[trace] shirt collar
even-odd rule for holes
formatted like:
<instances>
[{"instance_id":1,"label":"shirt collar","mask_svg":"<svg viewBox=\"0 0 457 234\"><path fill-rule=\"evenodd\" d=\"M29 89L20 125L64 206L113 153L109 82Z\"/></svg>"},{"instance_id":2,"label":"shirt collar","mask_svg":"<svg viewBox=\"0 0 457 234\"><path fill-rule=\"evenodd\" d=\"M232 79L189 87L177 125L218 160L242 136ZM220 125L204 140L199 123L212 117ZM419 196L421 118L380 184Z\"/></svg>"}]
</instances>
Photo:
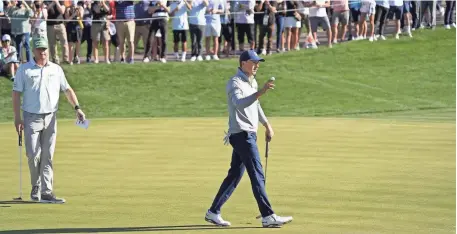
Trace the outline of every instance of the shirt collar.
<instances>
[{"instance_id":1,"label":"shirt collar","mask_svg":"<svg viewBox=\"0 0 457 234\"><path fill-rule=\"evenodd\" d=\"M249 83L251 83L251 80L255 77L252 77L252 79L245 74L240 67L238 67L238 71L237 76L241 77L243 80Z\"/></svg>"},{"instance_id":2,"label":"shirt collar","mask_svg":"<svg viewBox=\"0 0 457 234\"><path fill-rule=\"evenodd\" d=\"M38 66L39 68L39 65L37 65L34 58L31 60L29 61L31 62L33 66ZM44 67L46 67L50 66L49 60L48 60L45 65Z\"/></svg>"}]
</instances>

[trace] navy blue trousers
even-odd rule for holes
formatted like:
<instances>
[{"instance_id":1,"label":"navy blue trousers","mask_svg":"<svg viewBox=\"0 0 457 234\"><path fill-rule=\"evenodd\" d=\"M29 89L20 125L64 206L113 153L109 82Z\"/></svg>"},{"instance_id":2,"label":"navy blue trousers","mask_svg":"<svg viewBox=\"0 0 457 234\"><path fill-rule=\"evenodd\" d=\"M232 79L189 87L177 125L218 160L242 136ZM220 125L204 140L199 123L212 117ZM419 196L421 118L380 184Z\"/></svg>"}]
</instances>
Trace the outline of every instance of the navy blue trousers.
<instances>
[{"instance_id":1,"label":"navy blue trousers","mask_svg":"<svg viewBox=\"0 0 457 234\"><path fill-rule=\"evenodd\" d=\"M243 175L245 170L247 170L251 183L253 193L258 205L262 217L268 216L274 213L271 207L265 188L265 179L261 162L258 149L256 142L257 138L256 133L252 132L239 132L241 133L231 134L229 141L233 148L232 158L230 168L227 176L224 180L211 206L210 211L219 215L222 206L227 201L234 191L239 183Z\"/></svg>"}]
</instances>

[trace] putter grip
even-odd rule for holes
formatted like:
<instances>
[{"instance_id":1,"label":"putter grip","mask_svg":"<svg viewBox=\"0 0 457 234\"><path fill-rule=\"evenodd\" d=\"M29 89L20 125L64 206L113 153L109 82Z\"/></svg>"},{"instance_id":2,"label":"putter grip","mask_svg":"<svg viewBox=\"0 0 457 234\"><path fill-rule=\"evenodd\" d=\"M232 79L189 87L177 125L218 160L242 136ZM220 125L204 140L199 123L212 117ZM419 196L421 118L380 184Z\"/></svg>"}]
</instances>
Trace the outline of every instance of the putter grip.
<instances>
[{"instance_id":1,"label":"putter grip","mask_svg":"<svg viewBox=\"0 0 457 234\"><path fill-rule=\"evenodd\" d=\"M267 140L266 145L265 157L268 158L269 150L269 143Z\"/></svg>"},{"instance_id":2,"label":"putter grip","mask_svg":"<svg viewBox=\"0 0 457 234\"><path fill-rule=\"evenodd\" d=\"M22 146L22 133L20 133L18 139L18 146Z\"/></svg>"}]
</instances>

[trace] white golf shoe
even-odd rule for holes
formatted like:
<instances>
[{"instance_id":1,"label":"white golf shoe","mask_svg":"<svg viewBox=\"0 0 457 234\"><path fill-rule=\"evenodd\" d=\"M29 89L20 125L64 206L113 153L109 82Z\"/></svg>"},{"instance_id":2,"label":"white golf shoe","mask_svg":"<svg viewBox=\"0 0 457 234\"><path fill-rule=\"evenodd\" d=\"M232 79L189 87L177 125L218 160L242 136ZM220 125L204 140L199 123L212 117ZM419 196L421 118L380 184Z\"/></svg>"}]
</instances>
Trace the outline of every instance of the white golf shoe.
<instances>
[{"instance_id":1,"label":"white golf shoe","mask_svg":"<svg viewBox=\"0 0 457 234\"><path fill-rule=\"evenodd\" d=\"M285 217L281 217L276 215L277 214L272 214L272 215L265 217L262 218L262 226L267 228L280 227L284 225L285 224L292 222L293 218L289 216Z\"/></svg>"},{"instance_id":2,"label":"white golf shoe","mask_svg":"<svg viewBox=\"0 0 457 234\"><path fill-rule=\"evenodd\" d=\"M231 223L227 221L223 220L220 214L215 214L208 210L205 216L205 220L208 222L209 222L218 226L221 226L226 227L231 225Z\"/></svg>"}]
</instances>

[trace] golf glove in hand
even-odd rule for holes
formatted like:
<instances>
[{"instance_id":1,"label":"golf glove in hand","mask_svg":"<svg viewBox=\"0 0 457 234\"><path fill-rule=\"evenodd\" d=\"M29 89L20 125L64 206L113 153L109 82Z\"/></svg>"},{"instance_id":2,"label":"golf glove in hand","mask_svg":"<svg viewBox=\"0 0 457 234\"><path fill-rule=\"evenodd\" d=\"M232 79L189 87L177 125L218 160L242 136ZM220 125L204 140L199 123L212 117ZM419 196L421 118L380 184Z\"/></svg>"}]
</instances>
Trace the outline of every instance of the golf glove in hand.
<instances>
[{"instance_id":1,"label":"golf glove in hand","mask_svg":"<svg viewBox=\"0 0 457 234\"><path fill-rule=\"evenodd\" d=\"M225 137L224 135L223 142L224 140L224 145L228 145L229 144L229 140L230 134L229 133L224 131Z\"/></svg>"}]
</instances>

